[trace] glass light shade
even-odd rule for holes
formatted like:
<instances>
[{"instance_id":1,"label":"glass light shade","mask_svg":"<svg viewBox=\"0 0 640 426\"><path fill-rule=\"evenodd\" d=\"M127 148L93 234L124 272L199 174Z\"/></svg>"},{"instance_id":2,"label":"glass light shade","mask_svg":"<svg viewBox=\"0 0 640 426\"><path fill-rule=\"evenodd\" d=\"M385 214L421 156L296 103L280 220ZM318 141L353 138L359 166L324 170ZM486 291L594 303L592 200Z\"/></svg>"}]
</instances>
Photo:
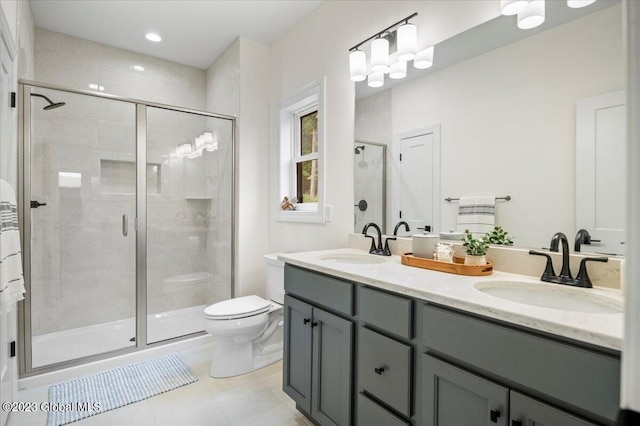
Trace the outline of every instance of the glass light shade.
<instances>
[{"instance_id":1,"label":"glass light shade","mask_svg":"<svg viewBox=\"0 0 640 426\"><path fill-rule=\"evenodd\" d=\"M434 50L434 46L429 47L418 52L415 59L413 63L415 68L420 69L425 69L430 68L433 64Z\"/></svg>"},{"instance_id":2,"label":"glass light shade","mask_svg":"<svg viewBox=\"0 0 640 426\"><path fill-rule=\"evenodd\" d=\"M192 146L190 143L186 143L181 146L182 150L182 155L184 156L189 155L193 150L192 151Z\"/></svg>"},{"instance_id":3,"label":"glass light shade","mask_svg":"<svg viewBox=\"0 0 640 426\"><path fill-rule=\"evenodd\" d=\"M382 72L372 72L368 77L368 86L374 88L380 87L384 85L384 73Z\"/></svg>"},{"instance_id":4,"label":"glass light shade","mask_svg":"<svg viewBox=\"0 0 640 426\"><path fill-rule=\"evenodd\" d=\"M406 77L407 73L407 62L398 60L399 61L397 61L390 65L389 77L392 79L401 79Z\"/></svg>"},{"instance_id":5,"label":"glass light shade","mask_svg":"<svg viewBox=\"0 0 640 426\"><path fill-rule=\"evenodd\" d=\"M373 40L371 47L371 69L376 72L380 71L384 72L388 69L389 49L389 41L385 38L380 37Z\"/></svg>"},{"instance_id":6,"label":"glass light shade","mask_svg":"<svg viewBox=\"0 0 640 426\"><path fill-rule=\"evenodd\" d=\"M398 60L407 61L414 59L417 51L417 27L410 22L399 27L397 31L397 46Z\"/></svg>"},{"instance_id":7,"label":"glass light shade","mask_svg":"<svg viewBox=\"0 0 640 426\"><path fill-rule=\"evenodd\" d=\"M573 8L580 8L588 6L596 1L597 0L567 0L567 3L568 7Z\"/></svg>"},{"instance_id":8,"label":"glass light shade","mask_svg":"<svg viewBox=\"0 0 640 426\"><path fill-rule=\"evenodd\" d=\"M349 56L350 68L350 80L357 82L365 80L367 77L366 73L367 69L366 58L364 51L356 50L351 52Z\"/></svg>"},{"instance_id":9,"label":"glass light shade","mask_svg":"<svg viewBox=\"0 0 640 426\"><path fill-rule=\"evenodd\" d=\"M517 21L518 28L523 29L531 29L536 27L542 24L545 20L545 0L532 0L528 8L518 14Z\"/></svg>"},{"instance_id":10,"label":"glass light shade","mask_svg":"<svg viewBox=\"0 0 640 426\"><path fill-rule=\"evenodd\" d=\"M528 0L501 0L501 8L502 14L508 16L517 14L521 12L526 9L529 5L530 1Z\"/></svg>"},{"instance_id":11,"label":"glass light shade","mask_svg":"<svg viewBox=\"0 0 640 426\"><path fill-rule=\"evenodd\" d=\"M217 134L210 133L206 133L204 134L205 138L205 149L210 152L214 151L218 149L218 138Z\"/></svg>"}]
</instances>

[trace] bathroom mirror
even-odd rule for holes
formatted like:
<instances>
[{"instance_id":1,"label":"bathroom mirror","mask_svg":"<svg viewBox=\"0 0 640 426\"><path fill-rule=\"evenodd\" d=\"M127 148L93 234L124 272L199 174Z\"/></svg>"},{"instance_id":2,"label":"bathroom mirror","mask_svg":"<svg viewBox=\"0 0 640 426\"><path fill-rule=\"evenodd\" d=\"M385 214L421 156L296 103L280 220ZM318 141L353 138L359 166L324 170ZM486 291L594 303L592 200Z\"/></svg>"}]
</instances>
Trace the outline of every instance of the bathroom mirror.
<instances>
[{"instance_id":1,"label":"bathroom mirror","mask_svg":"<svg viewBox=\"0 0 640 426\"><path fill-rule=\"evenodd\" d=\"M511 196L511 201L496 201L496 223L513 235L515 246L540 248L547 247L554 232L565 232L572 246L578 228L576 216L576 106L585 99L625 89L625 81L622 27L622 8L619 1L601 0L586 8L569 10L565 2L547 2L547 21L535 30L518 30L514 17L502 16L436 45L434 65L430 70L416 70L404 80L386 80L383 89L368 88L366 82L356 83L355 140L368 140L387 145L386 228L389 232L400 219L394 200L392 180L399 179L395 148L400 134L429 126L439 125L440 161L439 232L457 228L458 201L447 202L444 198L477 195ZM581 248L583 252L602 252L595 243ZM617 199L623 211L625 199ZM622 244L615 254L625 253Z\"/></svg>"}]
</instances>

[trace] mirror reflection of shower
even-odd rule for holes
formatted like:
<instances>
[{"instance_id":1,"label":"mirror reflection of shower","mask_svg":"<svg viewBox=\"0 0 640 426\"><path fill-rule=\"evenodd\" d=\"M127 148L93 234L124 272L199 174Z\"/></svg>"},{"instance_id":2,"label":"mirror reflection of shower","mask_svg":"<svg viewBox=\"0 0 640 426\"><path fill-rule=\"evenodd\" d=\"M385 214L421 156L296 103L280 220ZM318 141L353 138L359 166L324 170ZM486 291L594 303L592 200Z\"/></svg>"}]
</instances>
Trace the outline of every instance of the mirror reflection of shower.
<instances>
[{"instance_id":1,"label":"mirror reflection of shower","mask_svg":"<svg viewBox=\"0 0 640 426\"><path fill-rule=\"evenodd\" d=\"M374 222L379 225L384 232L386 224L386 145L373 142L355 141L354 150L354 232L361 232L365 224L369 222Z\"/></svg>"},{"instance_id":2,"label":"mirror reflection of shower","mask_svg":"<svg viewBox=\"0 0 640 426\"><path fill-rule=\"evenodd\" d=\"M51 99L44 95L35 93L31 93L31 96L35 97L39 97L44 99L50 104L43 107L43 110L51 110L65 106L67 104L64 102L53 102Z\"/></svg>"}]
</instances>

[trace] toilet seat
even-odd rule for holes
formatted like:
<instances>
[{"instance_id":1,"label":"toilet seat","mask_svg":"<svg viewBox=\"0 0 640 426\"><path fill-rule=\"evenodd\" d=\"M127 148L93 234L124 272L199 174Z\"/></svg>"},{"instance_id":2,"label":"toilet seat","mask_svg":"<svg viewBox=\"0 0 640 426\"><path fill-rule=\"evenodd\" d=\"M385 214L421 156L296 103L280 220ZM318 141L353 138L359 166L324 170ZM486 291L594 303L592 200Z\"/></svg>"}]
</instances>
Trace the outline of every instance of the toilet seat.
<instances>
[{"instance_id":1,"label":"toilet seat","mask_svg":"<svg viewBox=\"0 0 640 426\"><path fill-rule=\"evenodd\" d=\"M204 312L205 318L215 320L227 320L243 318L258 315L267 312L271 307L271 302L267 301L256 295L251 295L242 297L231 299L216 303L207 307Z\"/></svg>"}]
</instances>

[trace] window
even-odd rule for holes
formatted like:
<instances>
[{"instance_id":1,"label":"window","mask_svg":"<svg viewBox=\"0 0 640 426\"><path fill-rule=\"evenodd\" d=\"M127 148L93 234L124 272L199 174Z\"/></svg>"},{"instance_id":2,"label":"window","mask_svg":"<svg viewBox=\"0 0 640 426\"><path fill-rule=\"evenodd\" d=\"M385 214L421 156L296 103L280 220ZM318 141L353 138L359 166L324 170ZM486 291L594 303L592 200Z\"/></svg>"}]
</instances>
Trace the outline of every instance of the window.
<instances>
[{"instance_id":1,"label":"window","mask_svg":"<svg viewBox=\"0 0 640 426\"><path fill-rule=\"evenodd\" d=\"M293 95L282 100L280 110L280 178L278 208L278 218L282 221L289 221L319 223L324 223L323 176L324 165L323 152L324 80L318 80L308 85ZM285 196L297 204L295 210L282 210L280 205Z\"/></svg>"}]
</instances>

